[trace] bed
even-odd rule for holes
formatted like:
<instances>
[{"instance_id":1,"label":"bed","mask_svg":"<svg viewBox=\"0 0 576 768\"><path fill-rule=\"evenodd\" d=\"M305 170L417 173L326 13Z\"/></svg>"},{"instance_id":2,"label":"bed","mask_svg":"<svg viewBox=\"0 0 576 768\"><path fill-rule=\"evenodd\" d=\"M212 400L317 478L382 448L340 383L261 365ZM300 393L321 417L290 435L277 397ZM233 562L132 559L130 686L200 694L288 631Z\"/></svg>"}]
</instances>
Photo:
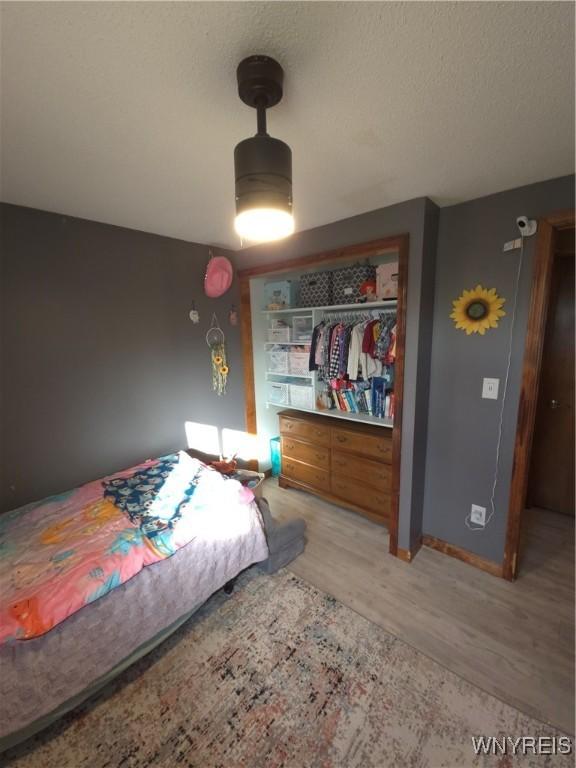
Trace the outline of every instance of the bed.
<instances>
[{"instance_id":1,"label":"bed","mask_svg":"<svg viewBox=\"0 0 576 768\"><path fill-rule=\"evenodd\" d=\"M215 592L248 566L268 559L268 548L260 512L251 492L233 480L228 480L184 452L147 462L61 495L0 515L0 752L27 738L82 702L179 627Z\"/></svg>"}]
</instances>

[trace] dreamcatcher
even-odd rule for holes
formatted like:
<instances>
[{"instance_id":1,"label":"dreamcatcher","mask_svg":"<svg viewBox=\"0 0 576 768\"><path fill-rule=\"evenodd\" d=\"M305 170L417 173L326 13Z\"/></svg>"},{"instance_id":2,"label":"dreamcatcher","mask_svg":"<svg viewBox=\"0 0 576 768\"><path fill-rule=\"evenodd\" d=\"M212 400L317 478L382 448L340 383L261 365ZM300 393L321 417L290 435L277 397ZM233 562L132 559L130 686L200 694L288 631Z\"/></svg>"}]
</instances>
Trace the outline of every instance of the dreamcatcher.
<instances>
[{"instance_id":1,"label":"dreamcatcher","mask_svg":"<svg viewBox=\"0 0 576 768\"><path fill-rule=\"evenodd\" d=\"M213 390L220 396L225 394L226 388L227 377L229 370L226 357L225 338L224 333L219 325L215 312L212 317L212 323L206 335L206 342L211 351L212 373L212 382Z\"/></svg>"}]
</instances>

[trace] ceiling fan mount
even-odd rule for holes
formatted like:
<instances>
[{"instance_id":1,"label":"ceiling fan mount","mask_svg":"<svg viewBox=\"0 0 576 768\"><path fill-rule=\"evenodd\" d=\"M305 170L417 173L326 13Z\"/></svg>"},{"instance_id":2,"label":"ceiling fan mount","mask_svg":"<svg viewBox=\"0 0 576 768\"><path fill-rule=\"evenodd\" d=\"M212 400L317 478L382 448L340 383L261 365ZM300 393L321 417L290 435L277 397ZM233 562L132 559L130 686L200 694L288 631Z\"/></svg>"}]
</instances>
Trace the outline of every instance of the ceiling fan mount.
<instances>
[{"instance_id":1,"label":"ceiling fan mount","mask_svg":"<svg viewBox=\"0 0 576 768\"><path fill-rule=\"evenodd\" d=\"M267 109L279 103L283 94L283 81L284 73L280 64L270 57L263 55L254 55L244 59L237 67L238 92L241 100L250 107Z\"/></svg>"}]
</instances>

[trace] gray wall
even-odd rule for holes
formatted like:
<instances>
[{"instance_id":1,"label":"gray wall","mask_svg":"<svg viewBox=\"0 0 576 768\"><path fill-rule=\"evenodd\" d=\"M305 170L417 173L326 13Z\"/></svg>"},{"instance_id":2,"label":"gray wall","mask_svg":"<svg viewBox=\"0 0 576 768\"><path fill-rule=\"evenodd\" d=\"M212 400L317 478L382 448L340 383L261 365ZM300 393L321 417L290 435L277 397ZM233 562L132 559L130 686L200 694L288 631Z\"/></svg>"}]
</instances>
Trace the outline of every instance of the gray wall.
<instances>
[{"instance_id":1,"label":"gray wall","mask_svg":"<svg viewBox=\"0 0 576 768\"><path fill-rule=\"evenodd\" d=\"M239 269L265 264L272 268L275 262L386 237L408 233L410 237L404 398L400 497L399 546L407 549L412 547L421 534L424 481L429 372L429 346L432 324L434 261L435 257L438 208L425 198L420 198L295 234L287 241L253 247L236 252L236 263Z\"/></svg>"},{"instance_id":2,"label":"gray wall","mask_svg":"<svg viewBox=\"0 0 576 768\"><path fill-rule=\"evenodd\" d=\"M208 300L202 293L207 247L4 204L2 210L3 299L3 418L2 431L3 509L61 490L185 444L184 423L192 421L243 430L245 425L239 330L226 325L227 309L238 300L236 286L221 300ZM504 381L518 253L502 254L502 243L516 236L515 218L522 213L534 217L574 205L574 177L565 177L440 210L424 197L296 234L290 241L237 251L233 259L240 269L403 233L410 234L410 258L399 546L411 547L422 531L498 562L502 560L521 369L531 280L534 240L526 243L503 428L500 477L495 500L496 514L483 532L469 532L464 522L472 502L488 507L494 468L500 402L480 399L482 376L492 376ZM507 299L504 321L482 338L455 330L449 317L452 299L479 282L496 289ZM231 370L229 394L220 400L211 390L210 369L204 335L215 308L227 333ZM186 317L194 297L203 320L194 327Z\"/></svg>"},{"instance_id":3,"label":"gray wall","mask_svg":"<svg viewBox=\"0 0 576 768\"><path fill-rule=\"evenodd\" d=\"M238 302L236 283L222 299L210 300L203 295L203 278L208 255L208 247L120 228L9 205L2 205L2 294L3 347L2 374L3 403L2 444L2 510L69 488L186 444L184 424L187 420L244 429L243 392L239 329L228 326L227 315L232 302ZM211 389L211 372L205 334L215 310L229 338L230 377L228 394L220 399ZM192 298L200 311L201 323L195 327L188 318Z\"/></svg>"},{"instance_id":4,"label":"gray wall","mask_svg":"<svg viewBox=\"0 0 576 768\"><path fill-rule=\"evenodd\" d=\"M532 218L574 206L574 177L570 176L498 194L441 210L436 267L434 321L428 427L424 513L424 532L501 563L503 556L515 433L532 273L535 238L526 242L520 285L507 396L505 404L500 459L500 474L495 496L495 514L485 530L472 532L465 526L465 519L473 502L489 508L494 473L501 400L481 400L482 377L499 377L501 394L504 386L512 317L514 287L520 251L502 253L502 243L517 237L516 216L526 215ZM466 288L479 284L495 289L507 300L504 308L507 313L497 329L492 329L483 337L456 330L449 317L453 300Z\"/></svg>"}]
</instances>

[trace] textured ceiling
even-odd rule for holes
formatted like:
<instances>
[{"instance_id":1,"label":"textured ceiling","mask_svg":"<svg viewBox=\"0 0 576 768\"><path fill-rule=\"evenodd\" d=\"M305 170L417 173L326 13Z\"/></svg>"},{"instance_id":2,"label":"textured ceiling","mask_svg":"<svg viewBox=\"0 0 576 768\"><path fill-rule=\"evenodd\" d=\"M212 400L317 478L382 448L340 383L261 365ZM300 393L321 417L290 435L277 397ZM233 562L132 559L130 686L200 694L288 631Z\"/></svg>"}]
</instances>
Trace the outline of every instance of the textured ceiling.
<instances>
[{"instance_id":1,"label":"textured ceiling","mask_svg":"<svg viewBox=\"0 0 576 768\"><path fill-rule=\"evenodd\" d=\"M276 57L286 70L285 99L269 113L269 133L288 142L293 149L296 229L304 229L425 194L442 205L573 172L574 162L574 9L572 3L539 2L385 3L208 2L124 3L13 2L2 6L2 194L5 201L190 240L239 247L233 228L233 148L237 142L255 132L255 113L241 103L236 93L235 66L246 54L265 53Z\"/></svg>"}]
</instances>

